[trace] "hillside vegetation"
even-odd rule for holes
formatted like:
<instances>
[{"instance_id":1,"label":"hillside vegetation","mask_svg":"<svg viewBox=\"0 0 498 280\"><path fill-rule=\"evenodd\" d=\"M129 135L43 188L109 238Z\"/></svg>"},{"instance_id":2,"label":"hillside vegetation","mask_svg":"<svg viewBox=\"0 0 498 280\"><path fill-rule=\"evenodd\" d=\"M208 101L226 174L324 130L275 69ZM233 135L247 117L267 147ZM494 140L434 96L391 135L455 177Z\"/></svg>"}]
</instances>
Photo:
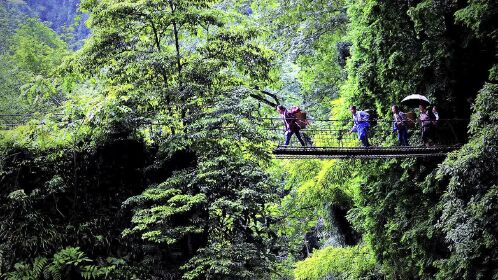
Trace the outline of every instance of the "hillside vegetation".
<instances>
[{"instance_id":1,"label":"hillside vegetation","mask_svg":"<svg viewBox=\"0 0 498 280\"><path fill-rule=\"evenodd\" d=\"M384 1L240 0L63 1L6 1L0 3L0 106L0 278L15 279L493 279L498 278L498 146L498 11L493 0L447 1ZM277 135L269 133L260 117L278 117L270 102L299 106L313 118L344 120L344 129L351 129L350 105L375 111L380 119L392 119L390 107L411 93L424 94L439 108L441 116L464 120L455 132L463 141L463 145L443 158L421 158L361 160L276 160L271 154ZM76 7L87 15L91 36L77 45L85 29L66 32L61 26L80 21ZM397 141L390 130L376 140L391 146Z\"/></svg>"}]
</instances>

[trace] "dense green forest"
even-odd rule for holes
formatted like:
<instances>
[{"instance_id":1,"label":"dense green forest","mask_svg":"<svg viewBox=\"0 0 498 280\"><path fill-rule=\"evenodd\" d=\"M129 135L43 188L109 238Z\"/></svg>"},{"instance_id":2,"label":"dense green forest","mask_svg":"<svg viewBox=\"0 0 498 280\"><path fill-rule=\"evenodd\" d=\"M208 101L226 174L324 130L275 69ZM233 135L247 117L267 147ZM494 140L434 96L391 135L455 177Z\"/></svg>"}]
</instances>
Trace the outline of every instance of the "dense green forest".
<instances>
[{"instance_id":1,"label":"dense green forest","mask_svg":"<svg viewBox=\"0 0 498 280\"><path fill-rule=\"evenodd\" d=\"M492 0L441 1L429 0L400 1L360 0L126 0L38 1L0 0L0 261L0 279L438 279L498 279L498 5ZM311 118L340 120L337 125L348 129L353 125L349 105L374 111L380 120L392 120L391 106L413 92L427 96L446 118L464 120L456 130L463 144L445 157L365 160L313 159L285 160L273 158L272 151L284 134L267 132L265 118L278 118L274 104L299 105ZM371 140L395 146L395 134L389 133Z\"/></svg>"},{"instance_id":2,"label":"dense green forest","mask_svg":"<svg viewBox=\"0 0 498 280\"><path fill-rule=\"evenodd\" d=\"M85 20L89 17L79 9L80 0L64 0L60 1L56 0L2 0L2 6L5 7L10 8L10 12L22 14L29 17L36 18L55 31L60 35L62 39L66 41L72 49L77 49L81 47L83 43L83 40L89 36L90 31L85 24ZM19 16L14 21L20 21ZM12 19L8 21L13 21Z\"/></svg>"}]
</instances>

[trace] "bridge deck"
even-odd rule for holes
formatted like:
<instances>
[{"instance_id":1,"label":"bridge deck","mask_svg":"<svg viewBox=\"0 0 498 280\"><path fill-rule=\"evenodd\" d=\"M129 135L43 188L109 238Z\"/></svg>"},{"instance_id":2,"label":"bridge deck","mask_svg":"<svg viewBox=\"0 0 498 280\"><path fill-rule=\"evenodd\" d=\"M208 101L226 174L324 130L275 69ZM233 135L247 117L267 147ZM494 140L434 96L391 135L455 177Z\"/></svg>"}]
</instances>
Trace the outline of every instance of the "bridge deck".
<instances>
[{"instance_id":1,"label":"bridge deck","mask_svg":"<svg viewBox=\"0 0 498 280\"><path fill-rule=\"evenodd\" d=\"M315 120L307 127L300 131L306 146L302 147L297 140L295 134L291 138L290 145L284 146L284 138L283 123L282 119L271 119L266 126L270 128L274 136L276 147L272 152L277 159L301 159L305 158L328 159L360 159L393 158L436 157L444 157L447 153L456 149L464 142L467 120L457 119L449 119L441 120L433 127L432 140L432 146L424 146L421 139L421 127L417 125L409 128L409 146L398 146L397 133L393 132L393 125L392 120L378 120L377 124L371 126L368 131L370 147L366 148L362 147L356 133L350 133L352 121L328 120Z\"/></svg>"},{"instance_id":2,"label":"bridge deck","mask_svg":"<svg viewBox=\"0 0 498 280\"><path fill-rule=\"evenodd\" d=\"M460 145L453 145L449 146L414 147L370 147L366 148L360 147L294 147L278 146L273 152L276 158L281 159L302 159L306 158L327 159L367 159L390 158L432 157L444 157L449 152L457 149Z\"/></svg>"}]
</instances>

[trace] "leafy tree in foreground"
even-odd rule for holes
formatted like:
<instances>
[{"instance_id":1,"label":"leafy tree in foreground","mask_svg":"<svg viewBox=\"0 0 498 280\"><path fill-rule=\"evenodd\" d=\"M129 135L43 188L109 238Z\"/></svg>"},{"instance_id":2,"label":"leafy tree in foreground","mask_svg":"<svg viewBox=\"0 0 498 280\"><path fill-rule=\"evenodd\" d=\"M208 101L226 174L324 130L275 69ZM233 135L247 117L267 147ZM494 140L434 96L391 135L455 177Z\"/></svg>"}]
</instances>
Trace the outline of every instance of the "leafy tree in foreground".
<instances>
[{"instance_id":1,"label":"leafy tree in foreground","mask_svg":"<svg viewBox=\"0 0 498 280\"><path fill-rule=\"evenodd\" d=\"M272 184L260 166L267 160L265 144L266 136L258 131L250 116L254 108L248 98L254 84L264 84L270 69L271 53L252 40L258 33L237 14L217 8L215 1L86 1L83 6L90 11L94 36L82 50L84 66L93 69L88 73L102 79L106 86L104 92L128 109L120 117L123 123L140 132L144 129L136 119L159 121L163 139L157 142L161 154L156 160L160 162L180 152L194 156L189 166L176 172L162 182L153 183L143 194L129 199L123 206L133 212L132 227L124 232L124 237L129 239L143 256L135 259L134 263L144 265L157 277L182 277L186 279L222 279L268 277L272 257L266 208L271 201Z\"/></svg>"}]
</instances>

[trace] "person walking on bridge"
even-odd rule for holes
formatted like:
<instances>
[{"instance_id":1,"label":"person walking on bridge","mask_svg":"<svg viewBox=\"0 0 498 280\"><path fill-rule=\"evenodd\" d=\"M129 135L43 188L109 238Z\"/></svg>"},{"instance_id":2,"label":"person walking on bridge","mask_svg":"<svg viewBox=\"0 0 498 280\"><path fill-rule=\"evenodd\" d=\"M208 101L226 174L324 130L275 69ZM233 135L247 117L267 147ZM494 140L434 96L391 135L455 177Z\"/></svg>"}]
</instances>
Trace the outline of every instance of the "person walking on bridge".
<instances>
[{"instance_id":1,"label":"person walking on bridge","mask_svg":"<svg viewBox=\"0 0 498 280\"><path fill-rule=\"evenodd\" d=\"M434 126L435 118L431 111L427 110L427 107L424 105L420 105L419 108L420 112L419 119L421 127L421 135L422 141L426 146L430 146L434 145Z\"/></svg>"},{"instance_id":2,"label":"person walking on bridge","mask_svg":"<svg viewBox=\"0 0 498 280\"><path fill-rule=\"evenodd\" d=\"M393 104L392 108L393 118L393 130L398 132L398 139L401 146L409 146L408 139L408 120L406 115L404 112L400 111L398 106Z\"/></svg>"},{"instance_id":3,"label":"person walking on bridge","mask_svg":"<svg viewBox=\"0 0 498 280\"><path fill-rule=\"evenodd\" d=\"M302 138L299 125L297 124L297 120L295 115L287 110L284 106L278 104L277 109L277 110L281 116L284 122L285 128L285 141L284 145L286 146L289 145L290 141L292 135L295 134L302 146L305 146L305 143Z\"/></svg>"},{"instance_id":4,"label":"person walking on bridge","mask_svg":"<svg viewBox=\"0 0 498 280\"><path fill-rule=\"evenodd\" d=\"M358 134L358 138L362 143L363 147L369 147L370 145L369 141L368 140L368 130L370 126L369 121L369 114L363 111L357 111L356 106L350 106L350 112L352 113L354 125L350 132L355 132Z\"/></svg>"}]
</instances>

